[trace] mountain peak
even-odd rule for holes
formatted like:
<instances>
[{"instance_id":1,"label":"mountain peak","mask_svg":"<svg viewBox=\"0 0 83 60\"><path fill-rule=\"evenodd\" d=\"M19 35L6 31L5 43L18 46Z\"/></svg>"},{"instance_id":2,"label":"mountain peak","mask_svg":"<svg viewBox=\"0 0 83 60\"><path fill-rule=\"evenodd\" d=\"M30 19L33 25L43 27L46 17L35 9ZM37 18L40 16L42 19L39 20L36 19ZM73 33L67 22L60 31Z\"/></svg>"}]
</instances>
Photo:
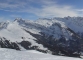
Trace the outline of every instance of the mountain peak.
<instances>
[{"instance_id":1,"label":"mountain peak","mask_svg":"<svg viewBox=\"0 0 83 60\"><path fill-rule=\"evenodd\" d=\"M83 35L83 20L80 19L82 18L76 19L78 18L67 17L69 18L59 18L51 19L47 18L36 20L37 21L24 20L21 18L16 18L14 21L14 22L1 23L0 26L1 30L0 31L0 35L1 39L0 40L0 44L1 48L9 48L13 49L20 50L23 48L29 50L27 49L31 49L39 51L46 53L55 54L61 55L61 54L69 56L77 56L79 57L80 52L83 51L83 42L81 43ZM80 33L82 35L79 35ZM5 29L2 29L3 28ZM79 31L79 34L78 33Z\"/></svg>"},{"instance_id":2,"label":"mountain peak","mask_svg":"<svg viewBox=\"0 0 83 60\"><path fill-rule=\"evenodd\" d=\"M22 21L24 19L20 18L17 18L13 21Z\"/></svg>"}]
</instances>

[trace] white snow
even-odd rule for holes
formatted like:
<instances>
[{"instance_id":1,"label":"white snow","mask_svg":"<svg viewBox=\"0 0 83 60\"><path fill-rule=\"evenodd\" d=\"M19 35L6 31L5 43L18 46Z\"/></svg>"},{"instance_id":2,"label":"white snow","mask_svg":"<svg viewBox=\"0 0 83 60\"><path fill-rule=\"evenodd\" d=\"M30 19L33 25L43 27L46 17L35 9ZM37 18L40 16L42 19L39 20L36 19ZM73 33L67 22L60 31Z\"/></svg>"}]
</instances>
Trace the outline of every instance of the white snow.
<instances>
[{"instance_id":1,"label":"white snow","mask_svg":"<svg viewBox=\"0 0 83 60\"><path fill-rule=\"evenodd\" d=\"M15 22L7 22L8 24L6 25L8 25L5 29L1 30L0 31L0 37L5 37L5 38L14 42L16 41L20 41L19 42L23 40L22 38L21 40L21 37L25 37L27 41L28 40L29 40L33 39L31 40L36 39L28 33L26 33L23 29L23 28L35 34L39 34L40 35L39 31L40 33L41 31L47 34L48 35L55 35L53 36L59 38L58 33L60 36L61 33L59 29L55 28L56 26L53 27L57 30L50 29L48 28L52 27L52 24L56 23L61 25L61 27L65 29L66 27L67 26L76 32L82 32L83 30L83 23L82 25L83 20L81 20L82 18L77 17L79 18L76 18L72 17L74 18L68 17L64 17L66 18L61 18L47 19L45 18L34 21L30 20L32 21L28 20L24 21L23 19L23 22L21 18L21 20L18 18L17 19ZM63 32L65 36L67 37L65 37L66 39L70 38L68 34L65 30L63 31ZM5 26L2 24L4 24L3 22L0 26L1 27L3 26L1 25ZM56 33L51 33L54 31ZM20 21L19 23L16 21ZM79 22L80 19L81 22ZM66 32L65 34L64 31Z\"/></svg>"},{"instance_id":2,"label":"white snow","mask_svg":"<svg viewBox=\"0 0 83 60\"><path fill-rule=\"evenodd\" d=\"M38 52L34 50L30 50L22 51L18 51L10 49L6 49L0 48L0 60L83 60L83 59L79 58L68 57L60 56L53 55L41 53L42 52Z\"/></svg>"},{"instance_id":3,"label":"white snow","mask_svg":"<svg viewBox=\"0 0 83 60\"><path fill-rule=\"evenodd\" d=\"M66 26L66 24L69 24L67 26L72 28L73 30L74 28L73 29L74 25L76 24L71 23L70 24L71 20L68 20L64 19L66 20L61 19L57 20L58 19L43 19L45 20L40 19L35 21L31 21L29 20L25 21L21 19L22 20L17 20L13 22L8 22L7 26L8 25L5 29L0 30L0 37L5 37L7 39L12 41L13 42L17 42L15 41L19 42L23 41L22 37L26 38L24 39L30 41L32 43L32 47L34 45L38 46L36 45L41 45L39 44L35 44L37 43L32 41L37 39L35 38L25 31L22 29L25 29L31 32L32 33L40 35L39 31L40 32L44 32L47 36L51 35L55 36L53 37L58 39L62 36L60 35L64 35L67 41L70 37L71 33L68 33L68 31L64 29L68 28ZM52 25L54 24L59 24L53 26ZM58 25L60 25L60 27L58 26ZM20 22L17 22L18 21Z\"/></svg>"},{"instance_id":4,"label":"white snow","mask_svg":"<svg viewBox=\"0 0 83 60\"><path fill-rule=\"evenodd\" d=\"M22 40L29 41L31 43L31 47L34 46L38 46L39 49L47 50L47 48L44 48L43 45L36 43L37 42L33 40L38 40L24 30L22 28L18 23L17 21L14 22L9 22L8 27L7 25L6 29L4 29L0 30L0 37L5 37L6 39L11 41L12 42L19 42L24 41ZM24 37L24 39L21 38ZM32 30L31 29L31 31L32 31Z\"/></svg>"},{"instance_id":5,"label":"white snow","mask_svg":"<svg viewBox=\"0 0 83 60\"><path fill-rule=\"evenodd\" d=\"M60 26L66 28L66 26L70 28L76 32L76 33L79 32L83 32L83 17L68 17L60 18L56 17L51 19L46 18L44 19L42 18L37 20L36 23L37 23L44 26L48 27L52 25L54 23L60 23L62 25Z\"/></svg>"},{"instance_id":6,"label":"white snow","mask_svg":"<svg viewBox=\"0 0 83 60\"><path fill-rule=\"evenodd\" d=\"M22 37L28 37L26 38L36 39L30 35L30 34L25 32L21 27L22 26L19 26L17 22L11 22L7 27L7 28L0 31L0 37L4 37L9 40L11 40L11 42L17 42L15 41L19 42L23 41Z\"/></svg>"},{"instance_id":7,"label":"white snow","mask_svg":"<svg viewBox=\"0 0 83 60\"><path fill-rule=\"evenodd\" d=\"M59 38L62 36L59 36L63 34L65 37L67 41L71 36L73 34L66 30L67 26L68 27L75 31L76 32L81 31L79 32L83 32L83 23L82 25L83 20L82 22L80 22L76 19L77 20L73 19L75 20L72 19L66 20L66 18L64 19L52 19L50 20L46 19L42 20L42 19L35 21L26 21L22 22L19 24L20 23L16 21L14 22L7 22L7 24L2 23L0 26L0 28L4 28L5 29L0 29L0 37L4 37L12 42L20 42L24 40L29 41L31 44L31 46L38 46L39 49L47 50L49 49L42 47L44 46L35 42L37 41L33 41L37 39L35 38L27 32L22 29L25 29L31 32L32 33L37 34L41 34L38 32L42 32L41 31L47 34L47 35L46 37L50 35L54 35L54 37L58 39ZM79 58L74 58L59 56L55 56L46 54L40 53L36 51L25 51L27 50L22 47L23 46L18 46L20 47L22 51L11 50L5 49L1 49L0 47L0 59L3 60L83 60ZM53 26L52 26L53 24L57 24ZM59 24L60 26L60 27L58 26ZM24 39L21 38L24 37Z\"/></svg>"},{"instance_id":8,"label":"white snow","mask_svg":"<svg viewBox=\"0 0 83 60\"><path fill-rule=\"evenodd\" d=\"M63 18L55 18L53 19L54 21L57 20L65 23L66 26L70 28L76 32L83 32L83 17L65 17Z\"/></svg>"}]
</instances>

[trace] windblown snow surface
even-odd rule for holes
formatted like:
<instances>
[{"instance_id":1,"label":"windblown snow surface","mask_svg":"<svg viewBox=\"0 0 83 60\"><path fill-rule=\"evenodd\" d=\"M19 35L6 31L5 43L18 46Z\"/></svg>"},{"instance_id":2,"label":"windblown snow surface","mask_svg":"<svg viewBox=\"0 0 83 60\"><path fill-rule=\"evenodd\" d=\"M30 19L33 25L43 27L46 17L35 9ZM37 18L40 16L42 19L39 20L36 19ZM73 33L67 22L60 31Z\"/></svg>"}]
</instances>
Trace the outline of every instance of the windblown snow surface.
<instances>
[{"instance_id":1,"label":"windblown snow surface","mask_svg":"<svg viewBox=\"0 0 83 60\"><path fill-rule=\"evenodd\" d=\"M45 54L34 50L28 50L18 51L10 49L0 48L0 60L83 60L81 58L77 58L69 57L58 56L54 56L49 54Z\"/></svg>"}]
</instances>

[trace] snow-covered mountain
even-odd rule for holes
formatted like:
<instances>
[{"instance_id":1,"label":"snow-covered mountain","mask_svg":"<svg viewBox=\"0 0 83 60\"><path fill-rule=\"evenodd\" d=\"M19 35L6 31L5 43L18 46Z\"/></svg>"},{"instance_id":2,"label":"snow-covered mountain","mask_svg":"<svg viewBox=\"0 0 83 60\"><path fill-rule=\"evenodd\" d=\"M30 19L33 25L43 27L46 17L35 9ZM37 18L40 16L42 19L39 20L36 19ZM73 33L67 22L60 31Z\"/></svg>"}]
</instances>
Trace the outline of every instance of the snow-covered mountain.
<instances>
[{"instance_id":1,"label":"snow-covered mountain","mask_svg":"<svg viewBox=\"0 0 83 60\"><path fill-rule=\"evenodd\" d=\"M82 39L83 33L83 26L82 21L83 23L83 18L81 17L68 17L60 18L56 17L54 18L49 19L47 18L42 18L34 21L32 20L15 19L13 22L8 21L6 22L1 22L0 25L0 44L1 48L9 48L19 50L34 50L41 51L41 52L59 55L63 55L72 56L79 57L81 52L83 51L83 37Z\"/></svg>"}]
</instances>

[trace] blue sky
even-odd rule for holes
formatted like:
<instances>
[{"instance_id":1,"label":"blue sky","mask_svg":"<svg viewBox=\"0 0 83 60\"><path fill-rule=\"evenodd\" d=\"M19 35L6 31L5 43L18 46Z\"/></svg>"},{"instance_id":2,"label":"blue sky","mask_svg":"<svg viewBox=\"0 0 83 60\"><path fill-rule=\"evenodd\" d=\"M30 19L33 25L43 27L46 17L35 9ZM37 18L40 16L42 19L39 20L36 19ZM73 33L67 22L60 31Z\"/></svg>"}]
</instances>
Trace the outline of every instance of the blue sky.
<instances>
[{"instance_id":1,"label":"blue sky","mask_svg":"<svg viewBox=\"0 0 83 60\"><path fill-rule=\"evenodd\" d=\"M46 18L59 17L72 16L70 17L77 16L83 16L83 0L0 0L0 21L10 20L14 20L16 18L22 18L28 20L26 19L31 20L35 20L39 18Z\"/></svg>"}]
</instances>

